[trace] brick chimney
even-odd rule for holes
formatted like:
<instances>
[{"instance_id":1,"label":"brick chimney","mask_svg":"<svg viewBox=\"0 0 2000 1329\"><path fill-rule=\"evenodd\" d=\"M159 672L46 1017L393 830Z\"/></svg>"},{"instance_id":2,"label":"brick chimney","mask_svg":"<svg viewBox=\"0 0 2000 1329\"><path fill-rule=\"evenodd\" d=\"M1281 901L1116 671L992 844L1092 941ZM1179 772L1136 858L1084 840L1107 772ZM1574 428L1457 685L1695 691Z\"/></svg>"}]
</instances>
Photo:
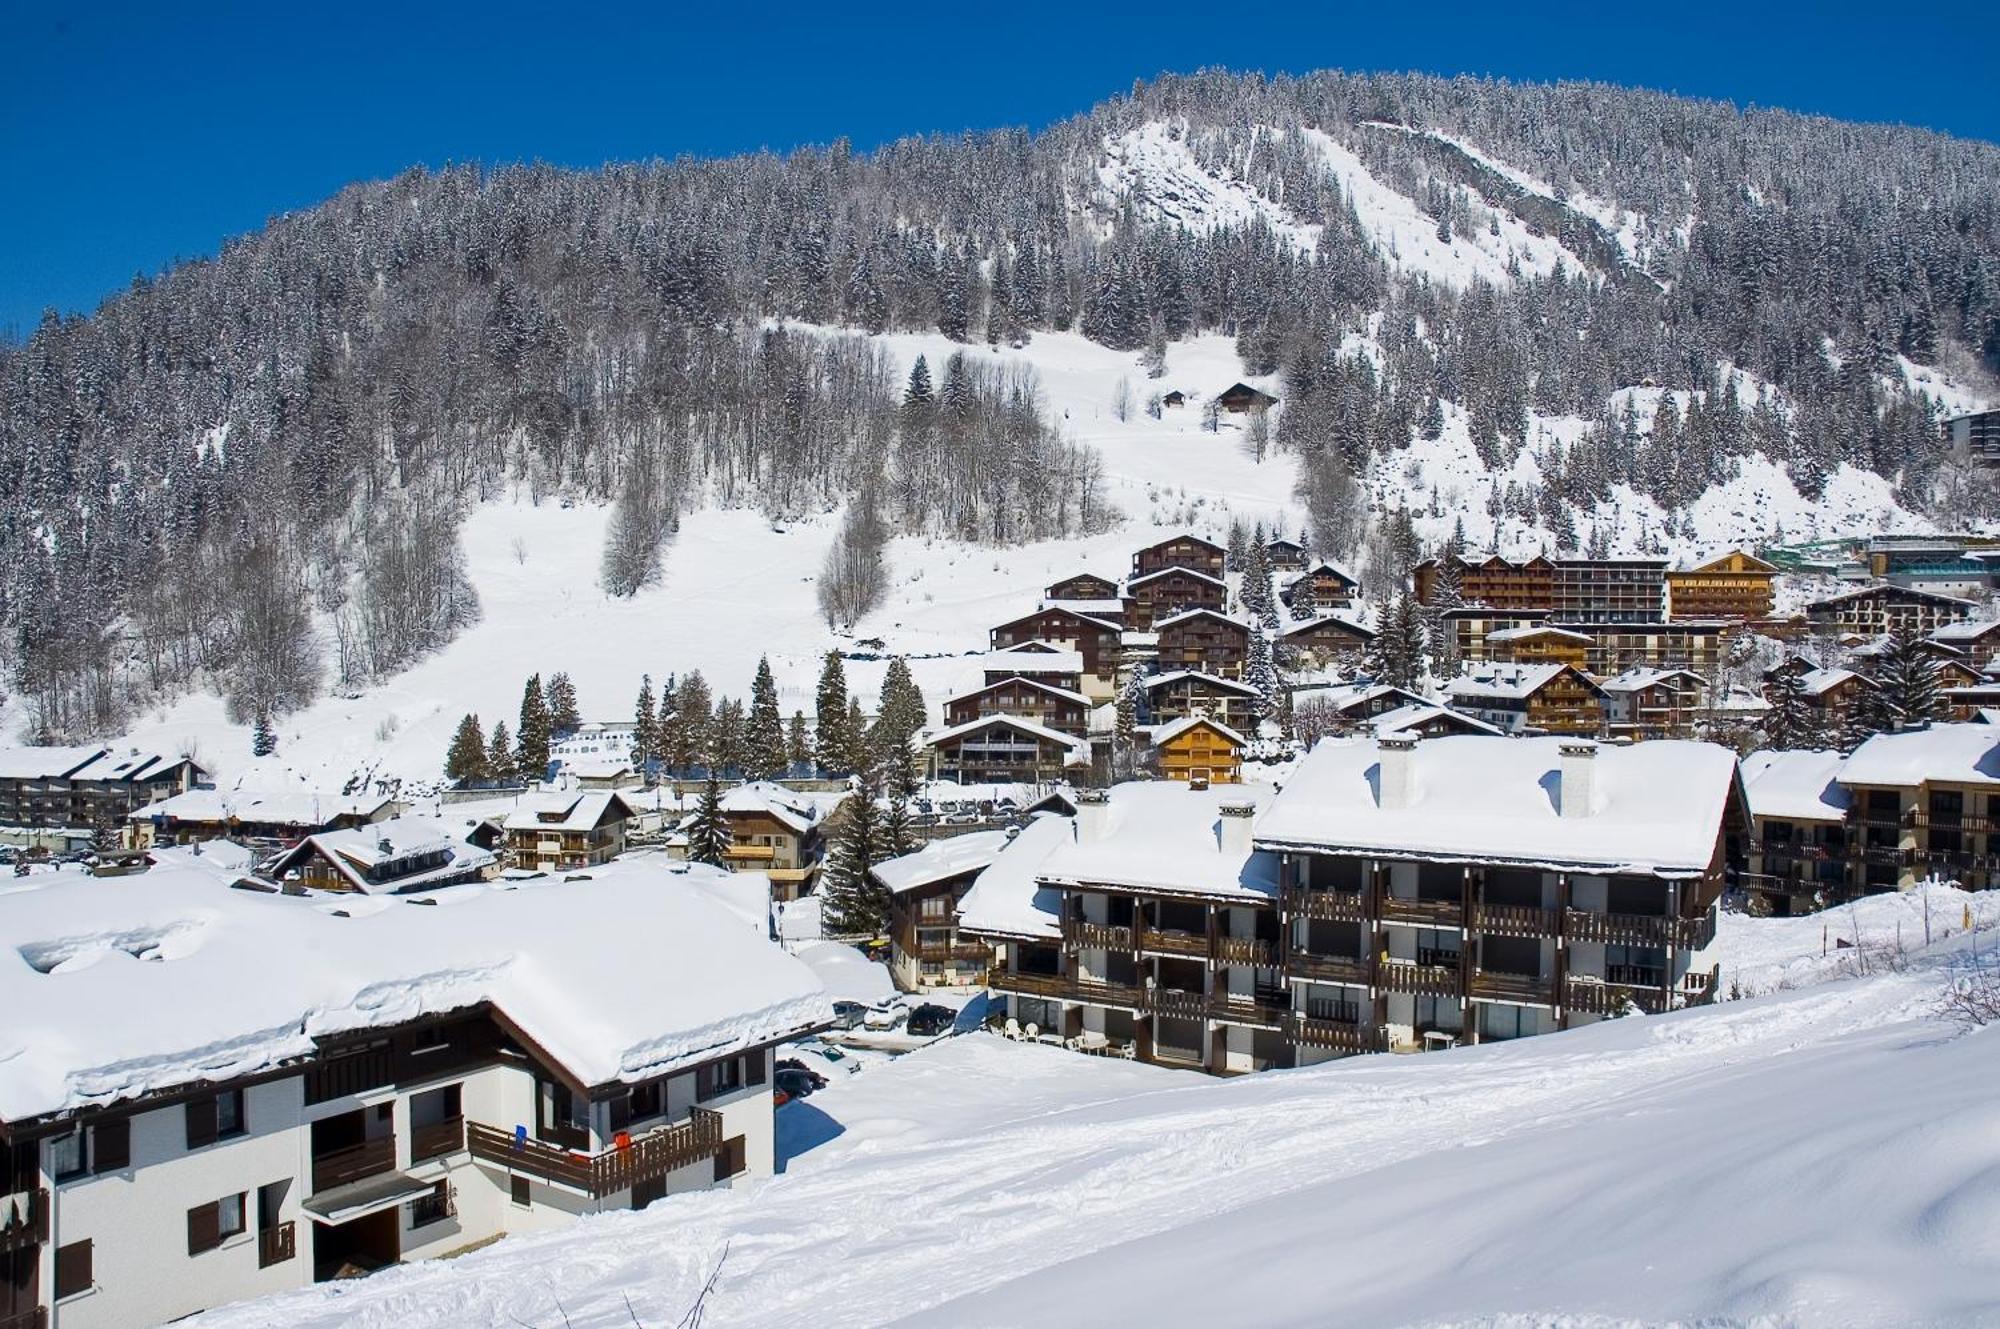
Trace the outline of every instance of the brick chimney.
<instances>
[{"instance_id":1,"label":"brick chimney","mask_svg":"<svg viewBox=\"0 0 2000 1329\"><path fill-rule=\"evenodd\" d=\"M1565 741L1560 745L1559 780L1559 815L1564 818L1579 818L1591 815L1594 795L1594 765L1599 747L1594 741Z\"/></svg>"},{"instance_id":2,"label":"brick chimney","mask_svg":"<svg viewBox=\"0 0 2000 1329\"><path fill-rule=\"evenodd\" d=\"M1378 760L1377 801L1381 810L1400 810L1408 808L1414 801L1415 789L1414 754L1418 740L1413 736L1393 735L1377 737Z\"/></svg>"}]
</instances>

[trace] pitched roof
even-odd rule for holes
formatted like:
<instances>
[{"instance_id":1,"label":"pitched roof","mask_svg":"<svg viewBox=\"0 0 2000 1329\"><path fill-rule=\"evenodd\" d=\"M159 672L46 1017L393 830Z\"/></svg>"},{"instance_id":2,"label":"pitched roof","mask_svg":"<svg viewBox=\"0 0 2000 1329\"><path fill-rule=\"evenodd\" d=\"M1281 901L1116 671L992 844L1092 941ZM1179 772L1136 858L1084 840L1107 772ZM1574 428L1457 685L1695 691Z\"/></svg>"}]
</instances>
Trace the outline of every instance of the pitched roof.
<instances>
[{"instance_id":1,"label":"pitched roof","mask_svg":"<svg viewBox=\"0 0 2000 1329\"><path fill-rule=\"evenodd\" d=\"M1741 765L1743 783L1752 815L1791 821L1841 822L1852 803L1852 795L1837 779L1845 759L1839 752L1798 750L1761 750L1743 758Z\"/></svg>"},{"instance_id":2,"label":"pitched roof","mask_svg":"<svg viewBox=\"0 0 2000 1329\"><path fill-rule=\"evenodd\" d=\"M1059 700L1081 706L1089 705L1089 699L1079 692L1061 688L1035 679L1015 676L998 680L958 694L946 699L945 706L968 700L999 689L1014 686L1026 686L1037 690Z\"/></svg>"},{"instance_id":3,"label":"pitched roof","mask_svg":"<svg viewBox=\"0 0 2000 1329\"><path fill-rule=\"evenodd\" d=\"M993 862L1013 837L1010 828L977 831L930 841L917 851L877 863L869 872L891 893L902 893L982 870Z\"/></svg>"},{"instance_id":4,"label":"pitched roof","mask_svg":"<svg viewBox=\"0 0 2000 1329\"><path fill-rule=\"evenodd\" d=\"M728 790L722 795L719 806L724 814L754 815L761 814L774 818L796 834L803 834L819 824L831 809L825 797L793 790L770 781L749 781ZM831 802L837 804L844 795L834 795Z\"/></svg>"},{"instance_id":5,"label":"pitched roof","mask_svg":"<svg viewBox=\"0 0 2000 1329\"><path fill-rule=\"evenodd\" d=\"M1445 683L1443 690L1448 696L1469 698L1490 697L1520 700L1530 698L1566 673L1584 683L1591 691L1602 694L1603 688L1588 676L1566 664L1549 662L1532 664L1486 664L1474 666L1474 671Z\"/></svg>"},{"instance_id":6,"label":"pitched roof","mask_svg":"<svg viewBox=\"0 0 2000 1329\"><path fill-rule=\"evenodd\" d=\"M1860 587L1808 603L1805 608L1807 613L1861 598L1885 595L1914 598L1946 605L1962 607L1969 610L1976 607L1973 601L1913 587L1908 587L1885 584L1877 584Z\"/></svg>"},{"instance_id":7,"label":"pitched roof","mask_svg":"<svg viewBox=\"0 0 2000 1329\"><path fill-rule=\"evenodd\" d=\"M1101 884L1259 900L1275 897L1279 883L1275 855L1225 850L1220 832L1221 808L1225 803L1268 805L1273 791L1259 785L1227 785L1198 789L1173 781L1126 782L1112 788L1102 814L1103 830L1093 838L1085 831L1092 810L1080 809L1078 840L1059 847L1042 862L1038 876L1047 885Z\"/></svg>"},{"instance_id":8,"label":"pitched roof","mask_svg":"<svg viewBox=\"0 0 2000 1329\"><path fill-rule=\"evenodd\" d=\"M1355 682L1337 685L1293 689L1292 696L1294 706L1301 704L1322 704L1344 713L1384 697L1401 697L1405 705L1430 704L1427 699L1414 692L1387 684Z\"/></svg>"},{"instance_id":9,"label":"pitched roof","mask_svg":"<svg viewBox=\"0 0 2000 1329\"><path fill-rule=\"evenodd\" d=\"M1133 590L1140 586L1161 578L1178 575L1192 577L1220 588L1227 588L1223 579L1193 568L1178 565L1174 565L1140 576L1132 578L1128 583L1128 590Z\"/></svg>"},{"instance_id":10,"label":"pitched roof","mask_svg":"<svg viewBox=\"0 0 2000 1329\"><path fill-rule=\"evenodd\" d=\"M1115 633L1122 630L1119 624L1086 614L1081 614L1055 606L1041 607L1018 618L1001 623L994 629L1012 628L1049 614L1066 613L1109 632ZM1024 643L1016 643L1016 648Z\"/></svg>"},{"instance_id":11,"label":"pitched roof","mask_svg":"<svg viewBox=\"0 0 2000 1329\"><path fill-rule=\"evenodd\" d=\"M957 913L960 928L975 933L1049 940L1060 936L1060 892L1040 884L1036 875L1044 859L1073 837L1073 822L1069 817L1044 812L1029 819L979 875L960 902Z\"/></svg>"},{"instance_id":12,"label":"pitched roof","mask_svg":"<svg viewBox=\"0 0 2000 1329\"><path fill-rule=\"evenodd\" d=\"M539 794L523 797L503 823L504 830L587 831L595 827L608 813L630 819L634 811L619 794L608 791Z\"/></svg>"},{"instance_id":13,"label":"pitched roof","mask_svg":"<svg viewBox=\"0 0 2000 1329\"><path fill-rule=\"evenodd\" d=\"M1280 636L1285 638L1312 633L1327 627L1337 627L1364 639L1372 639L1378 634L1359 623L1338 614L1329 613L1284 627L1280 630Z\"/></svg>"},{"instance_id":14,"label":"pitched roof","mask_svg":"<svg viewBox=\"0 0 2000 1329\"><path fill-rule=\"evenodd\" d=\"M1839 776L1844 784L1913 787L1927 781L2000 786L2000 732L1984 723L1933 724L1929 728L1872 736L1848 758Z\"/></svg>"},{"instance_id":15,"label":"pitched roof","mask_svg":"<svg viewBox=\"0 0 2000 1329\"><path fill-rule=\"evenodd\" d=\"M1256 689L1245 683L1196 670L1178 670L1149 676L1143 680L1143 687L1150 692L1171 684L1183 681L1193 681L1216 690L1246 696L1257 696Z\"/></svg>"},{"instance_id":16,"label":"pitched roof","mask_svg":"<svg viewBox=\"0 0 2000 1329\"><path fill-rule=\"evenodd\" d=\"M1589 645L1595 640L1588 634L1546 623L1501 629L1485 634L1488 642L1508 642L1544 636L1558 637Z\"/></svg>"},{"instance_id":17,"label":"pitched roof","mask_svg":"<svg viewBox=\"0 0 2000 1329\"><path fill-rule=\"evenodd\" d=\"M934 732L926 741L926 746L934 747L989 727L1002 726L1028 734L1038 739L1060 745L1069 750L1066 765L1088 760L1088 742L1023 717L1003 714L992 714Z\"/></svg>"},{"instance_id":18,"label":"pitched roof","mask_svg":"<svg viewBox=\"0 0 2000 1329\"><path fill-rule=\"evenodd\" d=\"M0 779L30 780L63 779L130 782L155 778L191 759L148 749L128 748L119 749L103 745L32 746L0 747Z\"/></svg>"},{"instance_id":19,"label":"pitched roof","mask_svg":"<svg viewBox=\"0 0 2000 1329\"><path fill-rule=\"evenodd\" d=\"M1191 542L1199 544L1218 553L1226 553L1226 548L1214 541L1190 532L1183 532L1178 534L1168 536L1152 544L1144 546L1136 552L1135 556L1151 552L1177 542Z\"/></svg>"},{"instance_id":20,"label":"pitched roof","mask_svg":"<svg viewBox=\"0 0 2000 1329\"><path fill-rule=\"evenodd\" d=\"M462 827L456 829L439 820L419 815L403 815L360 827L314 833L275 860L265 870L272 880L316 851L357 891L368 894L391 893L413 890L478 871L496 862L494 855L465 841ZM445 863L419 871L408 871L380 882L369 879L370 871L403 862L413 868L417 859L440 851L446 855Z\"/></svg>"},{"instance_id":21,"label":"pitched roof","mask_svg":"<svg viewBox=\"0 0 2000 1329\"><path fill-rule=\"evenodd\" d=\"M1949 644L1978 641L1990 634L2000 633L2000 619L1964 619L1941 625L1929 634L1931 640Z\"/></svg>"},{"instance_id":22,"label":"pitched roof","mask_svg":"<svg viewBox=\"0 0 2000 1329\"><path fill-rule=\"evenodd\" d=\"M350 794L304 789L266 791L195 788L156 802L127 814L134 821L169 818L198 823L254 823L306 828L318 828L343 817L371 818L396 803L391 797L377 794Z\"/></svg>"},{"instance_id":23,"label":"pitched roof","mask_svg":"<svg viewBox=\"0 0 2000 1329\"><path fill-rule=\"evenodd\" d=\"M1427 702L1415 702L1384 712L1365 722L1369 731L1377 735L1392 735L1414 730L1441 719L1455 728L1478 734L1500 735L1503 730L1471 715Z\"/></svg>"},{"instance_id":24,"label":"pitched roof","mask_svg":"<svg viewBox=\"0 0 2000 1329\"><path fill-rule=\"evenodd\" d=\"M1240 748L1248 745L1248 740L1239 732L1204 714L1198 714L1165 724L1152 727L1151 742L1156 747L1162 746L1197 727L1209 728Z\"/></svg>"},{"instance_id":25,"label":"pitched roof","mask_svg":"<svg viewBox=\"0 0 2000 1329\"><path fill-rule=\"evenodd\" d=\"M1242 620L1213 609L1202 607L1197 607L1180 611L1165 618L1155 620L1154 629L1156 633L1170 626L1201 617L1206 617L1246 632L1250 630L1250 625Z\"/></svg>"}]
</instances>

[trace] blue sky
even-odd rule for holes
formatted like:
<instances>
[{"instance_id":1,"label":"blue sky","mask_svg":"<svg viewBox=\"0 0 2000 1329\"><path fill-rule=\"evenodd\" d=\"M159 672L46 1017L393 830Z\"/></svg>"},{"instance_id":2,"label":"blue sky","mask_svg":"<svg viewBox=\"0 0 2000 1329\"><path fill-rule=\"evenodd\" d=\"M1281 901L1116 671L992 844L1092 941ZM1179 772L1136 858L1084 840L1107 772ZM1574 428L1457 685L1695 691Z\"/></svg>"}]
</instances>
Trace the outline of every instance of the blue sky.
<instances>
[{"instance_id":1,"label":"blue sky","mask_svg":"<svg viewBox=\"0 0 2000 1329\"><path fill-rule=\"evenodd\" d=\"M1159 72L1211 65L1277 71L1331 67L1485 74L1528 80L1585 78L2000 140L2000 107L1991 60L2000 46L2000 3L1587 5L1317 4L1289 14L1278 6L1149 4L1124 13L1085 4L1001 3L949 6L711 4L691 13L663 4L615 10L543 4L329 4L300 0L254 5L76 5L0 0L0 330L31 331L45 306L78 311L179 256L203 256L273 214L319 202L349 180L382 177L419 162L544 160L584 167L619 159L777 149L847 137L862 148L908 133L1050 123Z\"/></svg>"}]
</instances>

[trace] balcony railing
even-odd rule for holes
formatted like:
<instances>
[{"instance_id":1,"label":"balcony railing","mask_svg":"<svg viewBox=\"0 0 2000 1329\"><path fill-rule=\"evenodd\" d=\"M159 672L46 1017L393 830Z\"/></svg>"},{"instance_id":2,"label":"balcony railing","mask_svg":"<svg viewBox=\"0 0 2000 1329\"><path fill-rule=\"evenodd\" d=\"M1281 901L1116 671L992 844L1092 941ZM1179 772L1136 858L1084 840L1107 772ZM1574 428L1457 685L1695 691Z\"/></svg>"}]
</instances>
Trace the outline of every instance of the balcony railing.
<instances>
[{"instance_id":1,"label":"balcony railing","mask_svg":"<svg viewBox=\"0 0 2000 1329\"><path fill-rule=\"evenodd\" d=\"M1287 973L1291 976L1316 981L1364 985L1370 983L1370 966L1366 960L1356 957L1327 956L1294 950L1286 960Z\"/></svg>"},{"instance_id":2,"label":"balcony railing","mask_svg":"<svg viewBox=\"0 0 2000 1329\"><path fill-rule=\"evenodd\" d=\"M24 1206L17 1196L10 1202L0 1201L0 1254L46 1243L48 1235L49 1194L45 1187L30 1192L25 1192L27 1198Z\"/></svg>"},{"instance_id":3,"label":"balcony railing","mask_svg":"<svg viewBox=\"0 0 2000 1329\"><path fill-rule=\"evenodd\" d=\"M1385 1044L1379 1027L1369 1024L1319 1019L1292 1013L1283 1027L1288 1040L1299 1044L1351 1053L1368 1053L1382 1050Z\"/></svg>"},{"instance_id":4,"label":"balcony railing","mask_svg":"<svg viewBox=\"0 0 2000 1329\"><path fill-rule=\"evenodd\" d=\"M1343 922L1360 922L1366 918L1364 897L1361 892L1333 890L1311 890L1294 888L1283 891L1282 902L1285 912L1318 921Z\"/></svg>"},{"instance_id":5,"label":"balcony railing","mask_svg":"<svg viewBox=\"0 0 2000 1329\"><path fill-rule=\"evenodd\" d=\"M1521 938L1541 938L1556 936L1562 915L1556 910L1531 906L1475 903L1472 928L1490 935Z\"/></svg>"},{"instance_id":6,"label":"balcony railing","mask_svg":"<svg viewBox=\"0 0 2000 1329\"><path fill-rule=\"evenodd\" d=\"M396 1164L396 1143L394 1135L390 1134L354 1145L315 1155L312 1160L313 1193L319 1194L348 1183L393 1170Z\"/></svg>"},{"instance_id":7,"label":"balcony railing","mask_svg":"<svg viewBox=\"0 0 2000 1329\"><path fill-rule=\"evenodd\" d=\"M1143 928L1140 933L1139 949L1144 952L1201 958L1206 958L1209 953L1209 942L1206 934L1177 929Z\"/></svg>"},{"instance_id":8,"label":"balcony railing","mask_svg":"<svg viewBox=\"0 0 2000 1329\"><path fill-rule=\"evenodd\" d=\"M1456 997L1462 994L1461 972L1453 966L1404 963L1393 960L1378 967L1377 984L1383 991L1420 996Z\"/></svg>"},{"instance_id":9,"label":"balcony railing","mask_svg":"<svg viewBox=\"0 0 2000 1329\"><path fill-rule=\"evenodd\" d=\"M1671 1008L1673 1000L1658 987L1642 987L1596 981L1580 976L1571 976L1564 985L1564 1004L1575 1011L1594 1014L1612 1014L1624 1011L1628 1004L1648 1014L1658 1013Z\"/></svg>"},{"instance_id":10,"label":"balcony railing","mask_svg":"<svg viewBox=\"0 0 2000 1329\"><path fill-rule=\"evenodd\" d=\"M429 1125L413 1127L411 1134L411 1162L415 1163L459 1152L464 1149L464 1117L455 1116Z\"/></svg>"},{"instance_id":11,"label":"balcony railing","mask_svg":"<svg viewBox=\"0 0 2000 1329\"><path fill-rule=\"evenodd\" d=\"M1143 1005L1142 989L1130 985L1082 979L1069 975L1045 975L1013 972L993 967L988 971L986 985L993 990L1032 996L1140 1009Z\"/></svg>"},{"instance_id":12,"label":"balcony railing","mask_svg":"<svg viewBox=\"0 0 2000 1329\"><path fill-rule=\"evenodd\" d=\"M1480 970L1473 974L1471 996L1477 999L1536 1005L1554 1005L1553 983L1548 978L1495 971Z\"/></svg>"},{"instance_id":13,"label":"balcony railing","mask_svg":"<svg viewBox=\"0 0 2000 1329\"><path fill-rule=\"evenodd\" d=\"M1219 936L1215 939L1214 958L1222 963L1247 965L1268 966L1274 962L1273 949L1269 942L1261 939Z\"/></svg>"},{"instance_id":14,"label":"balcony railing","mask_svg":"<svg viewBox=\"0 0 2000 1329\"><path fill-rule=\"evenodd\" d=\"M1694 919L1617 913L1600 913L1571 909L1562 916L1565 935L1571 940L1623 945L1674 946L1684 949L1699 949L1713 939L1715 924L1713 910Z\"/></svg>"},{"instance_id":15,"label":"balcony railing","mask_svg":"<svg viewBox=\"0 0 2000 1329\"><path fill-rule=\"evenodd\" d=\"M1378 915L1383 922L1424 927L1438 927L1455 928L1463 926L1464 912L1461 903L1456 900L1436 900L1383 896L1378 899Z\"/></svg>"},{"instance_id":16,"label":"balcony railing","mask_svg":"<svg viewBox=\"0 0 2000 1329\"><path fill-rule=\"evenodd\" d=\"M1065 947L1072 951L1083 949L1099 949L1130 952L1135 949L1133 929L1128 926L1109 925L1071 919L1063 924L1063 936Z\"/></svg>"},{"instance_id":17,"label":"balcony railing","mask_svg":"<svg viewBox=\"0 0 2000 1329\"><path fill-rule=\"evenodd\" d=\"M473 1121L467 1127L469 1149L475 1159L501 1167L511 1173L528 1176L601 1198L715 1156L723 1142L720 1114L696 1107L687 1122L664 1127L633 1138L628 1145L593 1155L571 1151L530 1139L518 1139L515 1135Z\"/></svg>"},{"instance_id":18,"label":"balcony railing","mask_svg":"<svg viewBox=\"0 0 2000 1329\"><path fill-rule=\"evenodd\" d=\"M1207 1018L1209 1011L1209 1001L1203 993L1168 988L1147 988L1142 991L1143 1008L1154 1014L1179 1018L1201 1020Z\"/></svg>"},{"instance_id":19,"label":"balcony railing","mask_svg":"<svg viewBox=\"0 0 2000 1329\"><path fill-rule=\"evenodd\" d=\"M1282 1028L1290 1013L1289 996L1275 993L1237 994L1218 992L1211 995L1209 1002L1209 1017L1226 1022L1276 1029Z\"/></svg>"},{"instance_id":20,"label":"balcony railing","mask_svg":"<svg viewBox=\"0 0 2000 1329\"><path fill-rule=\"evenodd\" d=\"M260 1230L258 1234L258 1256L260 1269L287 1262L296 1257L296 1237L294 1221L287 1220L274 1226Z\"/></svg>"}]
</instances>

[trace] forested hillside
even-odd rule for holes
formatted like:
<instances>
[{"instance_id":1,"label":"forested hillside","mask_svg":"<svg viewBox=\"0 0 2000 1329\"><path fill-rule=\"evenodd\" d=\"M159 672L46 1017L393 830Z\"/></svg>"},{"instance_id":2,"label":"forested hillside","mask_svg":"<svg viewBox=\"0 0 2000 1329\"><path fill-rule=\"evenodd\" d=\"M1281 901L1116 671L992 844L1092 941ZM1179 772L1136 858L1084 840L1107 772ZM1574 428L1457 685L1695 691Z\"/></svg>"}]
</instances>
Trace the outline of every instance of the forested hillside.
<instances>
[{"instance_id":1,"label":"forested hillside","mask_svg":"<svg viewBox=\"0 0 2000 1329\"><path fill-rule=\"evenodd\" d=\"M1233 335L1247 373L1280 376L1272 448L1297 455L1304 504L1329 550L1354 547L1366 522L1355 484L1372 463L1463 419L1483 463L1501 469L1527 445L1533 419L1574 416L1588 424L1512 500L1564 543L1582 539L1572 515L1623 484L1673 510L1761 451L1809 497L1843 464L1886 476L1912 511L1936 504L1938 403L1913 384L1919 365L1977 384L2000 368L2000 148L1912 130L1846 124L1594 85L1535 86L1331 73L1277 81L1221 73L1164 79L1039 134L1011 131L715 161L658 162L593 170L454 168L361 185L119 295L88 320L50 320L0 358L0 651L39 736L115 733L137 704L213 685L239 717L286 712L332 686L359 687L393 674L478 617L457 534L470 509L514 486L547 500L614 503L600 585L618 595L646 584L684 514L704 506L754 507L779 520L851 508L846 528L864 547L898 531L995 544L1080 533L1110 522L1092 452L1067 438L1032 378L949 359L914 386L869 334L921 331L1003 346L1061 329L1134 354L1137 374L1195 333ZM1665 388L1643 419L1624 387Z\"/></svg>"}]
</instances>

